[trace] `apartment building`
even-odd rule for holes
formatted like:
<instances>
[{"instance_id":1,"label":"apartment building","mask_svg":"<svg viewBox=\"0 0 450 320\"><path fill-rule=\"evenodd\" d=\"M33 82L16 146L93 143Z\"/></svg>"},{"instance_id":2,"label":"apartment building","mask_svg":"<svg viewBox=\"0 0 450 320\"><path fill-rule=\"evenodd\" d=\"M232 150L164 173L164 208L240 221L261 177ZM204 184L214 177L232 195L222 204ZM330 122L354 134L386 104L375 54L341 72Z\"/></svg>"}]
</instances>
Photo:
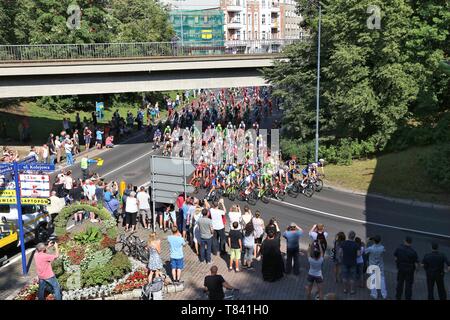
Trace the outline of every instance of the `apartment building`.
<instances>
[{"instance_id":1,"label":"apartment building","mask_svg":"<svg viewBox=\"0 0 450 320\"><path fill-rule=\"evenodd\" d=\"M300 24L302 22L303 18L296 13L296 7L297 3L296 0L283 0L283 4L282 9L284 12L284 39L297 39L301 38L303 34L303 30L301 29Z\"/></svg>"},{"instance_id":2,"label":"apartment building","mask_svg":"<svg viewBox=\"0 0 450 320\"><path fill-rule=\"evenodd\" d=\"M295 0L221 0L221 8L225 14L225 40L258 40L281 39L295 39L300 37L301 30L299 25L301 18L296 14L295 9L296 4Z\"/></svg>"}]
</instances>

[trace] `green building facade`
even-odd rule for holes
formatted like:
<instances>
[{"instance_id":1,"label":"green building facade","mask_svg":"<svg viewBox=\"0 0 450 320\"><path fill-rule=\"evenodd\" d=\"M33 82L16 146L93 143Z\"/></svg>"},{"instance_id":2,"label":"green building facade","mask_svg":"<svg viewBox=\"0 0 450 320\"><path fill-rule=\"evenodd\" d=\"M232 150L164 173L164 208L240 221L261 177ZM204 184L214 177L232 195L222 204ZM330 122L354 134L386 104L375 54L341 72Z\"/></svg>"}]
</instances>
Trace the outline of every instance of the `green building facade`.
<instances>
[{"instance_id":1,"label":"green building facade","mask_svg":"<svg viewBox=\"0 0 450 320\"><path fill-rule=\"evenodd\" d=\"M174 10L170 12L170 18L180 42L183 42L184 46L197 45L201 45L209 43L213 43L215 45L224 44L224 12L218 9L205 9L203 10Z\"/></svg>"}]
</instances>

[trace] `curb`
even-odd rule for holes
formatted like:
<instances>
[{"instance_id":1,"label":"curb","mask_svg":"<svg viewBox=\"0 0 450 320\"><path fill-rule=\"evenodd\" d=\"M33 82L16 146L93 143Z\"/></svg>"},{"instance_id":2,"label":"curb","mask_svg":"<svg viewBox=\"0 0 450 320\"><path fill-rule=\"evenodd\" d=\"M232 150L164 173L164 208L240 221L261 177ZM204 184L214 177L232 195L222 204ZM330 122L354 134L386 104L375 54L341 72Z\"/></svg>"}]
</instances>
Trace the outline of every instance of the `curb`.
<instances>
[{"instance_id":1,"label":"curb","mask_svg":"<svg viewBox=\"0 0 450 320\"><path fill-rule=\"evenodd\" d=\"M443 205L429 202L425 202L412 199L390 197L375 193L371 193L360 191L352 190L334 186L325 186L324 188L326 189L352 194L369 197L381 199L392 202L402 204L420 207L433 209L450 210L450 205Z\"/></svg>"}]
</instances>

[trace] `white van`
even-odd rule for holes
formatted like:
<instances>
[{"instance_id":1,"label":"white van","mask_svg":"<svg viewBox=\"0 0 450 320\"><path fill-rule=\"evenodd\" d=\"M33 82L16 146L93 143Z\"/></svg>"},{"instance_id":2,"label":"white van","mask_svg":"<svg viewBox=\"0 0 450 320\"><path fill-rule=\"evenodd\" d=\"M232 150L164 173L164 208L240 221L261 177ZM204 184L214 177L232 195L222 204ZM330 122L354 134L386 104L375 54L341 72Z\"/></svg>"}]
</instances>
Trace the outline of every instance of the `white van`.
<instances>
[{"instance_id":1,"label":"white van","mask_svg":"<svg viewBox=\"0 0 450 320\"><path fill-rule=\"evenodd\" d=\"M22 214L25 244L31 241L40 242L45 242L53 232L51 224L51 218L47 211L45 206L39 205L22 205ZM17 204L0 204L0 251L4 251L11 246L20 246L20 239L18 235L19 230Z\"/></svg>"}]
</instances>

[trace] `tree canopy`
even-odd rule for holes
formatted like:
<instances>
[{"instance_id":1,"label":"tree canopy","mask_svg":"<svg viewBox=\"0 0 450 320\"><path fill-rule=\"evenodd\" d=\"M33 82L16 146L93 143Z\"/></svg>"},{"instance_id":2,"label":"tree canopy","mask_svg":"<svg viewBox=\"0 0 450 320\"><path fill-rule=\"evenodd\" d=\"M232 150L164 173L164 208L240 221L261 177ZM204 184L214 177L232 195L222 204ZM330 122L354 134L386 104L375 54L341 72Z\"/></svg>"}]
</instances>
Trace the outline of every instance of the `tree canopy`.
<instances>
[{"instance_id":1,"label":"tree canopy","mask_svg":"<svg viewBox=\"0 0 450 320\"><path fill-rule=\"evenodd\" d=\"M45 44L68 43L94 43L127 41L132 42L163 41L170 39L174 32L169 21L167 9L154 0L24 0L0 0L0 44ZM80 28L69 28L66 24L73 13L68 8L76 3L81 10Z\"/></svg>"},{"instance_id":2,"label":"tree canopy","mask_svg":"<svg viewBox=\"0 0 450 320\"><path fill-rule=\"evenodd\" d=\"M412 119L437 123L444 112L449 112L449 76L440 71L439 64L448 56L449 42L450 8L449 2L444 0L413 1L403 0L382 1L378 0L332 0L323 2L322 13L320 108L320 132L322 143L329 146L337 144L343 139L351 139L370 143L377 150L383 150L397 130ZM288 135L306 143L314 138L315 129L318 8L314 1L298 0L298 12L305 18L303 26L311 31L312 41L294 44L285 51L288 62L278 61L273 69L265 69L265 76L275 87L275 94L283 99L286 105L284 123ZM371 5L377 5L381 10L381 29L369 29L366 22L370 15L366 9Z\"/></svg>"}]
</instances>

